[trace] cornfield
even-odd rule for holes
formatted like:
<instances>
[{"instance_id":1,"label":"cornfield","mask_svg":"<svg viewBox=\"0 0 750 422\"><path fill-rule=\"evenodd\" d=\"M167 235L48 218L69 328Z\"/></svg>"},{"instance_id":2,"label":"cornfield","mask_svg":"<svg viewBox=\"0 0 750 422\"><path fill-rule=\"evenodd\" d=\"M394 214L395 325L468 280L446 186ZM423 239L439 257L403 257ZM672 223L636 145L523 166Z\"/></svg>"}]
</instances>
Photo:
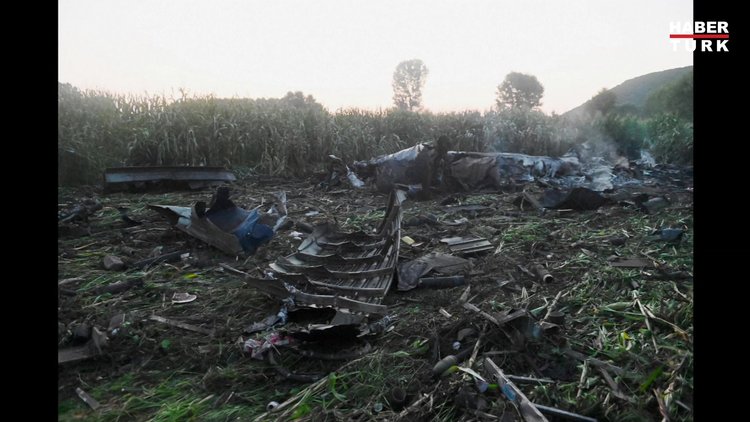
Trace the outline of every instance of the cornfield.
<instances>
[{"instance_id":1,"label":"cornfield","mask_svg":"<svg viewBox=\"0 0 750 422\"><path fill-rule=\"evenodd\" d=\"M497 150L545 155L560 155L574 144L576 135L563 127L559 117L536 112L528 117L494 112L419 113L394 109L378 110L345 109L331 113L311 96L296 92L279 99L222 99L211 96L189 96L182 90L178 98L159 96L123 96L101 91L80 90L68 84L58 84L58 184L64 186L100 182L105 167L129 165L167 165L220 166L245 169L253 174L307 176L326 168L330 153L348 161L361 160L392 152L445 135L451 140L453 149L475 151Z\"/></svg>"}]
</instances>

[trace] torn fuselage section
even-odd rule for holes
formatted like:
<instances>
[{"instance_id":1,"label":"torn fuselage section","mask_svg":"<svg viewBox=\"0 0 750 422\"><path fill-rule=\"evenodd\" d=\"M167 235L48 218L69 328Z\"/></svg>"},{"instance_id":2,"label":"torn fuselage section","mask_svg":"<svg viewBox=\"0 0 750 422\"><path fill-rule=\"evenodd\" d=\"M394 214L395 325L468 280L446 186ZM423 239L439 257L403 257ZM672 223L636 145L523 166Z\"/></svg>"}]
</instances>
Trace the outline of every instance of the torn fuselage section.
<instances>
[{"instance_id":1,"label":"torn fuselage section","mask_svg":"<svg viewBox=\"0 0 750 422\"><path fill-rule=\"evenodd\" d=\"M262 214L258 209L248 210L236 206L229 198L229 187L219 187L207 210L206 202L201 201L190 207L162 205L148 205L149 208L165 216L178 229L217 248L230 255L254 254L258 247L268 242L273 237L276 227L286 219L285 194L277 195L277 201L270 213Z\"/></svg>"},{"instance_id":2,"label":"torn fuselage section","mask_svg":"<svg viewBox=\"0 0 750 422\"><path fill-rule=\"evenodd\" d=\"M653 160L640 160L632 164L624 157L610 157L610 160L573 150L560 157L536 156L517 153L448 151L438 143L436 147L430 143L422 143L394 153L352 163L351 168L358 178L373 185L378 190L384 192L400 187L408 190L411 197L429 196L431 191L474 191L484 189L498 190L506 186L540 181L549 187L564 189L585 188L598 193L620 187L646 184L669 179L654 168Z\"/></svg>"},{"instance_id":3,"label":"torn fuselage section","mask_svg":"<svg viewBox=\"0 0 750 422\"><path fill-rule=\"evenodd\" d=\"M448 172L446 176L446 182L450 187L460 190L474 190L484 188L499 188L504 185L530 182L539 179L551 179L581 175L581 165L575 156L569 155L558 158L543 156L533 156L516 153L490 153L462 152L450 151L448 155Z\"/></svg>"},{"instance_id":4,"label":"torn fuselage section","mask_svg":"<svg viewBox=\"0 0 750 422\"><path fill-rule=\"evenodd\" d=\"M398 261L400 232L402 214L401 205L407 196L403 190L394 190L390 195L384 218L374 234L359 232L341 232L332 224L319 225L299 247L296 253L277 259L270 267L274 278L264 279L249 277L245 280L250 286L279 299L283 300L291 298L296 307L332 308L338 311L331 324L359 324L369 314L386 315L387 307L381 303L391 286Z\"/></svg>"},{"instance_id":5,"label":"torn fuselage section","mask_svg":"<svg viewBox=\"0 0 750 422\"><path fill-rule=\"evenodd\" d=\"M497 188L510 183L521 183L541 179L551 179L570 176L583 176L580 163L575 155L568 155L558 158L511 153L494 152L490 153L452 151L441 152L440 148L427 143L422 143L395 153L377 157L367 161L358 161L352 164L352 168L359 178L372 181L379 191L389 191L401 185L409 187L410 192L437 188L443 190L474 190L484 188Z\"/></svg>"}]
</instances>

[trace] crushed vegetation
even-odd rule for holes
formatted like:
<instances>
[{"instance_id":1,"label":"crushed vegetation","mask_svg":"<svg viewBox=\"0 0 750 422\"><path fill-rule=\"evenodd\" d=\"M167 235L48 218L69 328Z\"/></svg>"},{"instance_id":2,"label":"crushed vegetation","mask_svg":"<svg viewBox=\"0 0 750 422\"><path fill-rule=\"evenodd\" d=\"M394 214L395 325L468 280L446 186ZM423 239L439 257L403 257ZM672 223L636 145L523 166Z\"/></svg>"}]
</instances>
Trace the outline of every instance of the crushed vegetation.
<instances>
[{"instance_id":1,"label":"crushed vegetation","mask_svg":"<svg viewBox=\"0 0 750 422\"><path fill-rule=\"evenodd\" d=\"M172 227L147 205L170 204L187 206L210 199L211 191L156 193L102 193L97 187L59 188L58 199L61 210L98 202L84 218L70 218L58 226L58 350L81 348L92 356L58 365L58 414L60 420L203 420L524 420L488 370L487 358L503 370L531 402L600 420L623 421L662 420L693 421L693 196L691 187L670 185L629 187L622 192L667 198L664 207L649 209L619 200L591 211L537 209L517 200L523 193L538 197L545 188L534 183L498 191L439 195L427 201L404 201L401 234L414 242L400 244L401 263L432 252L451 253L441 238L474 236L488 240L493 249L464 257L471 261L465 285L446 289L418 288L401 293L393 286L382 302L397 320L390 330L362 341L334 343L314 357L295 348L279 346L270 352L274 361L253 359L243 349L244 329L278 312L281 302L247 285L237 270L261 279L272 262L295 251L304 235L292 229L279 230L269 243L247 258L234 259ZM247 210L273 202L275 192L286 191L288 218L312 225L335 221L343 230L373 232L384 217L387 196L367 189L320 190L316 181L238 175L240 180L231 187L233 202ZM122 259L125 269L105 269L104 260L111 255ZM134 263L174 252L172 260L141 266ZM290 324L307 325L309 315L290 313ZM97 338L92 327L106 333L107 343L92 346ZM84 390L97 405L86 404L75 389ZM555 322L556 328L539 333L540 322ZM446 211L447 206L479 205L460 211ZM465 358L452 364L448 356L465 353ZM551 276L551 282L542 282L539 267ZM675 229L679 236L667 237L662 229ZM446 371L433 369L441 361L447 361ZM288 374L311 376L303 382ZM339 359L320 358L340 351ZM510 314L521 317L503 324Z\"/></svg>"}]
</instances>

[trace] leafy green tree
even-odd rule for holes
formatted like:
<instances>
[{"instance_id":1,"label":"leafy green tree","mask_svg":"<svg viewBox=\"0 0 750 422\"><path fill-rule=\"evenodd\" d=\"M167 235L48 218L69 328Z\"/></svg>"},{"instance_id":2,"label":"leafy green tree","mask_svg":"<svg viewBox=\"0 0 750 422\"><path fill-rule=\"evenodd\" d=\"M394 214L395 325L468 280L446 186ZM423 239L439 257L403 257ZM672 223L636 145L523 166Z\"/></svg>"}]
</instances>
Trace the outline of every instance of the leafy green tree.
<instances>
[{"instance_id":1,"label":"leafy green tree","mask_svg":"<svg viewBox=\"0 0 750 422\"><path fill-rule=\"evenodd\" d=\"M416 59L400 62L394 71L392 85L394 92L393 100L398 109L412 111L419 110L422 106L422 90L429 72L422 60Z\"/></svg>"},{"instance_id":2,"label":"leafy green tree","mask_svg":"<svg viewBox=\"0 0 750 422\"><path fill-rule=\"evenodd\" d=\"M535 76L516 72L511 72L505 78L502 84L498 86L496 102L499 110L507 108L516 109L532 109L541 105L541 101L544 91L544 87Z\"/></svg>"}]
</instances>

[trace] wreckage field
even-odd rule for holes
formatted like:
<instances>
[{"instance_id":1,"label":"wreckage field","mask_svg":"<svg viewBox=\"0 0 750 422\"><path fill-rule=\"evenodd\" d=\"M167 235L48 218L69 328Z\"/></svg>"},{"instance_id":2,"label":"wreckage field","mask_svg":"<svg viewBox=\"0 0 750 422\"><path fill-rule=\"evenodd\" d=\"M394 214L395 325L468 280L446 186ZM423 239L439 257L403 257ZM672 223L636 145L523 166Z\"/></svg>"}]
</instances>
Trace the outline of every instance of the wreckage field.
<instances>
[{"instance_id":1,"label":"wreckage field","mask_svg":"<svg viewBox=\"0 0 750 422\"><path fill-rule=\"evenodd\" d=\"M226 186L195 191L123 189L117 192L99 187L59 188L58 243L58 412L60 420L369 420L684 421L693 420L693 198L691 173L678 167L629 165L619 178L596 179L592 167L578 180L569 162L535 160L523 155L453 155L454 188L424 193L410 180L384 180L399 169L374 172L375 184L367 180L366 164L338 167L330 176L296 180L244 175ZM489 176L479 165L511 167L515 161L538 172L505 179Z\"/></svg>"}]
</instances>

